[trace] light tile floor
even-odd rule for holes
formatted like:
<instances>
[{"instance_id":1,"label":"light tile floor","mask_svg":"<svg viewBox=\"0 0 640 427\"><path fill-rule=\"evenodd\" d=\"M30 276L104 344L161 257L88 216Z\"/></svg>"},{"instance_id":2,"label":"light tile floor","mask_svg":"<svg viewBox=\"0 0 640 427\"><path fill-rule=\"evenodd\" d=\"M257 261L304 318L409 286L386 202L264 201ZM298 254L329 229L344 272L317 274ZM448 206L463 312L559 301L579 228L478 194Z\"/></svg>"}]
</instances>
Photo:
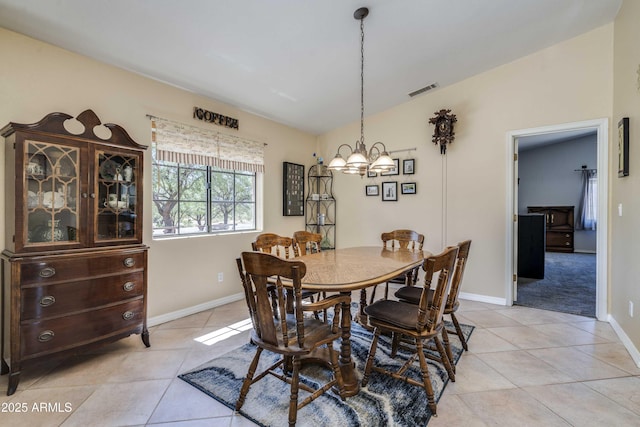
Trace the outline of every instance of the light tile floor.
<instances>
[{"instance_id":1,"label":"light tile floor","mask_svg":"<svg viewBox=\"0 0 640 427\"><path fill-rule=\"evenodd\" d=\"M640 371L610 326L589 318L522 307L506 307L462 300L459 321L477 326L469 343L470 350L464 353L457 366L457 381L448 384L438 405L438 416L431 419L429 426L625 426L640 425ZM12 396L6 396L7 376L0 377L0 426L131 426L154 425L190 426L250 426L255 425L175 376L249 341L248 332L243 326L234 324L248 317L245 302L240 301L151 328L151 348L146 349L137 335L102 348L98 352L24 371L17 392ZM211 336L205 344L195 339L230 326L217 343Z\"/></svg>"}]
</instances>

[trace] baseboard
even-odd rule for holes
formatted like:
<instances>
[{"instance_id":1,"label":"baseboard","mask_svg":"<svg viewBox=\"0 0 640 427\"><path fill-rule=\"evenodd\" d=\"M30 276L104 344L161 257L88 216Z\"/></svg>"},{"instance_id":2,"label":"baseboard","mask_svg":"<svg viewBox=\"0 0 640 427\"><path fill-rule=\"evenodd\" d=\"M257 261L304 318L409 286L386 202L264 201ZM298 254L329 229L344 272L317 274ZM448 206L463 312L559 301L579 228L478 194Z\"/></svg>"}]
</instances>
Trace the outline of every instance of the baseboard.
<instances>
[{"instance_id":1,"label":"baseboard","mask_svg":"<svg viewBox=\"0 0 640 427\"><path fill-rule=\"evenodd\" d=\"M214 308L220 306L243 299L245 294L239 293L232 295L226 297L210 301L180 310L149 318L147 322L149 327L155 326L164 323Z\"/></svg>"},{"instance_id":2,"label":"baseboard","mask_svg":"<svg viewBox=\"0 0 640 427\"><path fill-rule=\"evenodd\" d=\"M591 254L597 254L596 251L584 250L577 249L573 251L575 252L574 253Z\"/></svg>"},{"instance_id":3,"label":"baseboard","mask_svg":"<svg viewBox=\"0 0 640 427\"><path fill-rule=\"evenodd\" d=\"M493 297L484 295L460 292L459 297L461 299L486 303L504 306L508 306L506 299L504 298Z\"/></svg>"},{"instance_id":4,"label":"baseboard","mask_svg":"<svg viewBox=\"0 0 640 427\"><path fill-rule=\"evenodd\" d=\"M613 316L609 315L608 318L610 324L620 339L627 350L638 367L640 367L640 351L638 350L622 328L617 322Z\"/></svg>"}]
</instances>

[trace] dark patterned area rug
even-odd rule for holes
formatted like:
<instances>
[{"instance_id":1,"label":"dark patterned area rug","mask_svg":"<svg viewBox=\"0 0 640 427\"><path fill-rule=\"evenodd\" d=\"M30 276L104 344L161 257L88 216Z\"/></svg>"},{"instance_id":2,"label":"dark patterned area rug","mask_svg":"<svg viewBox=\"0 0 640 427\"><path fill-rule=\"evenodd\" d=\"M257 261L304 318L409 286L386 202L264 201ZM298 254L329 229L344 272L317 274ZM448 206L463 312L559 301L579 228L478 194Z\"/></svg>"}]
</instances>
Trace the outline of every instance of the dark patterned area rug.
<instances>
[{"instance_id":1,"label":"dark patterned area rug","mask_svg":"<svg viewBox=\"0 0 640 427\"><path fill-rule=\"evenodd\" d=\"M298 411L297 426L426 426L431 416L425 393L423 389L372 371L368 386L355 395L343 401L331 390ZM181 374L180 378L227 406L233 409L250 362L256 352L253 344L246 344L189 372ZM252 385L240 413L261 426L279 426L287 424L290 386L269 375ZM354 322L352 328L352 354L360 380L373 334ZM376 357L376 365L401 366L409 355L400 351L394 359L390 358L390 338L382 336L379 341ZM429 370L437 402L449 379L443 366L429 359ZM301 380L314 387L327 381L329 369L315 365L308 365L301 370ZM264 350L257 373L275 362L279 356ZM454 333L449 335L456 364L463 351L458 338ZM422 381L417 361L408 373L409 377ZM467 340L473 331L473 326L461 325ZM309 394L300 389L299 402ZM449 323L448 329L453 329Z\"/></svg>"},{"instance_id":2,"label":"dark patterned area rug","mask_svg":"<svg viewBox=\"0 0 640 427\"><path fill-rule=\"evenodd\" d=\"M545 276L542 280L522 278L518 279L517 301L513 304L591 317L595 317L596 311L596 255L580 253L561 253L545 252Z\"/></svg>"}]
</instances>

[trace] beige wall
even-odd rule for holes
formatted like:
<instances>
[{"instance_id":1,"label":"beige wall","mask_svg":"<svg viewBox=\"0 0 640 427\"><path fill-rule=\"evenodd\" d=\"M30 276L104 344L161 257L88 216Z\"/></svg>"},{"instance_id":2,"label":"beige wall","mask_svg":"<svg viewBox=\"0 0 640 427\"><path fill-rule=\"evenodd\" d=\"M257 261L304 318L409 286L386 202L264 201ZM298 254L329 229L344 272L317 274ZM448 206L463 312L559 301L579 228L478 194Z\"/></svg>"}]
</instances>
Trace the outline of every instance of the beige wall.
<instances>
[{"instance_id":1,"label":"beige wall","mask_svg":"<svg viewBox=\"0 0 640 427\"><path fill-rule=\"evenodd\" d=\"M612 110L613 28L611 24L458 83L418 97L399 106L365 119L365 136L369 144L379 140L384 142L389 150L417 147L415 152L398 154L399 158L416 157L416 175L391 177L400 182L416 180L418 194L414 196L399 196L399 202L386 202L364 195L364 184L379 183L384 179L362 179L340 174L335 178L338 207L339 246L375 243L382 231L397 228L409 228L421 231L426 235L425 248L437 252L445 245L469 238L473 241L463 292L503 302L506 296L506 275L511 269L506 263L507 193L507 131L601 118L609 118ZM443 158L431 140L433 128L426 121L442 108L449 108L457 115L456 138ZM340 143L355 141L359 132L355 123L320 136L320 149L326 159L330 159Z\"/></svg>"},{"instance_id":2,"label":"beige wall","mask_svg":"<svg viewBox=\"0 0 640 427\"><path fill-rule=\"evenodd\" d=\"M59 111L75 116L88 108L93 109L103 122L120 124L139 143L146 145L150 142L150 124L146 114L194 124L202 127L215 126L192 121L191 112L195 105L240 119L240 135L266 142L266 170L264 184L264 228L290 236L295 230L304 228L304 217L282 217L282 161L309 164L313 162L312 154L316 147L316 137L247 113L218 102L98 62L0 28L0 54L5 60L0 72L0 127L11 121L21 123L34 123L50 112ZM240 293L235 257L243 250L249 250L256 233L250 233L155 241L151 237L151 172L145 176L144 243L150 246L149 259L149 317L159 316ZM0 223L4 223L4 198L0 199ZM147 152L145 170L151 171L151 157ZM217 283L217 272L224 272L224 282ZM0 226L0 242L4 242L4 229ZM4 179L4 172L0 171L0 180ZM3 159L0 168L5 168Z\"/></svg>"},{"instance_id":3,"label":"beige wall","mask_svg":"<svg viewBox=\"0 0 640 427\"><path fill-rule=\"evenodd\" d=\"M636 348L640 348L640 281L640 265L637 258L640 253L640 163L640 86L640 46L638 42L640 38L640 2L633 0L625 0L615 22L614 43L614 81L613 130L615 136L618 122L622 117L630 117L630 173L628 177L618 178L614 174L617 169L617 138L611 141L612 155L611 203L612 207L611 222L611 265L611 293L610 312L612 317L625 332ZM629 316L629 301L633 302L635 311L633 318ZM617 204L623 204L623 216L619 217L617 213Z\"/></svg>"}]
</instances>

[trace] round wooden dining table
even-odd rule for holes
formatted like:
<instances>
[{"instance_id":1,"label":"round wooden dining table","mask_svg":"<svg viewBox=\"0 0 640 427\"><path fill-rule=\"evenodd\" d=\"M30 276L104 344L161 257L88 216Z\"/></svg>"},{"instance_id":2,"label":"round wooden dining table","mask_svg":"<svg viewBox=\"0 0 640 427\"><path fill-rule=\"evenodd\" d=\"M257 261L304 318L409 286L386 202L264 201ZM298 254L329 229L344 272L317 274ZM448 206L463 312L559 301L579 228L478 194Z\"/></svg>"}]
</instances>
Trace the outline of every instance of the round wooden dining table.
<instances>
[{"instance_id":1,"label":"round wooden dining table","mask_svg":"<svg viewBox=\"0 0 640 427\"><path fill-rule=\"evenodd\" d=\"M366 246L328 250L295 258L304 262L306 266L306 274L302 279L302 289L329 292L337 292L351 296L351 292L364 289L387 281L421 265L425 257L430 256L429 252L419 250L382 248L378 246ZM342 333L339 363L344 383L346 396L353 396L359 392L359 384L355 370L355 365L351 356L351 317L350 304L344 303L342 307ZM363 310L366 305L366 292L361 292L358 321L366 326L367 320Z\"/></svg>"}]
</instances>

